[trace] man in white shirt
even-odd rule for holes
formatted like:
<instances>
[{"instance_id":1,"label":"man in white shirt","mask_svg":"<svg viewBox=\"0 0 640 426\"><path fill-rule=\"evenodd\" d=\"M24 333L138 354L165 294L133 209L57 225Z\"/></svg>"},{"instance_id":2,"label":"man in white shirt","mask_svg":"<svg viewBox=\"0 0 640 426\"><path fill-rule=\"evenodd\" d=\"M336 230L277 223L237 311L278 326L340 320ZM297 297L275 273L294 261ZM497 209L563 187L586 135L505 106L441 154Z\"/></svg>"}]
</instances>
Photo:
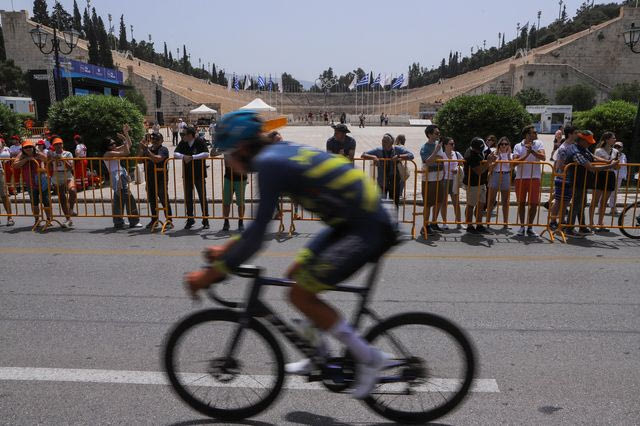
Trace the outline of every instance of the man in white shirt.
<instances>
[{"instance_id":1,"label":"man in white shirt","mask_svg":"<svg viewBox=\"0 0 640 426\"><path fill-rule=\"evenodd\" d=\"M439 211L441 204L446 202L446 190L443 185L444 179L444 170L443 163L437 163L437 159L444 160L448 159L442 148L440 141L440 131L438 127L432 124L425 127L425 134L427 138L427 142L421 147L420 154L423 165L423 171L422 194L425 205L425 216L426 222L432 217L431 212L432 206L435 212ZM425 223L426 233L439 232L443 230L436 223Z\"/></svg>"},{"instance_id":2,"label":"man in white shirt","mask_svg":"<svg viewBox=\"0 0 640 426\"><path fill-rule=\"evenodd\" d=\"M60 205L66 219L62 224L63 228L74 227L71 218L75 214L74 209L77 197L77 193L73 171L74 166L72 153L63 149L63 140L57 137L52 140L52 150L48 150L49 165L51 173L52 183L56 188Z\"/></svg>"},{"instance_id":3,"label":"man in white shirt","mask_svg":"<svg viewBox=\"0 0 640 426\"><path fill-rule=\"evenodd\" d=\"M515 188L518 205L518 216L520 220L521 226L517 234L519 236L525 236L525 225L527 225L526 234L531 237L537 236L531 225L535 219L540 199L541 164L531 164L538 163L546 160L543 143L537 139L537 133L534 126L530 125L525 127L522 131L523 140L515 146L513 152L515 161L521 161L526 163L517 165L515 180ZM525 204L529 205L527 220L525 223Z\"/></svg>"}]
</instances>

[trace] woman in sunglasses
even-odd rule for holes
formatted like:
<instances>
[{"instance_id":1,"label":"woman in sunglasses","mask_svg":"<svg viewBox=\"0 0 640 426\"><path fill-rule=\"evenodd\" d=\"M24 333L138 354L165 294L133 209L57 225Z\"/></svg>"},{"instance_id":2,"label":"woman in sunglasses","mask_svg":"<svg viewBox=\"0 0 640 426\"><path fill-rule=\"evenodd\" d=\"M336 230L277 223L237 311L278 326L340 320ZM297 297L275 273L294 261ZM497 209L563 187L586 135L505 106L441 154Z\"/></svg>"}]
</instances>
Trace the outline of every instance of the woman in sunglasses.
<instances>
[{"instance_id":1,"label":"woman in sunglasses","mask_svg":"<svg viewBox=\"0 0 640 426\"><path fill-rule=\"evenodd\" d=\"M487 222L490 222L491 215L496 202L496 195L500 192L504 226L506 229L508 221L510 191L512 164L504 162L512 161L513 157L510 141L507 137L501 137L498 143L496 152L497 160L492 171L489 183L487 217ZM496 216L496 223L498 221Z\"/></svg>"}]
</instances>

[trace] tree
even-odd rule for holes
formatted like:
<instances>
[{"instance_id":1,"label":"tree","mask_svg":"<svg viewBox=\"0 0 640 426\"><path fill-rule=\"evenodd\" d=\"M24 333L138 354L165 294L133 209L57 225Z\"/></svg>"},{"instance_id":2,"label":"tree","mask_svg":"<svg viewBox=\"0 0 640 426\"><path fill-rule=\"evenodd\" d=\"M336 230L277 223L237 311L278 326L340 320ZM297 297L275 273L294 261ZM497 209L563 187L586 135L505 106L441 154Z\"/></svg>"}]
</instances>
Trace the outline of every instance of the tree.
<instances>
[{"instance_id":1,"label":"tree","mask_svg":"<svg viewBox=\"0 0 640 426\"><path fill-rule=\"evenodd\" d=\"M88 63L95 65L101 65L101 59L98 40L96 32L94 27L91 23L88 27L87 37L88 43Z\"/></svg>"},{"instance_id":2,"label":"tree","mask_svg":"<svg viewBox=\"0 0 640 426\"><path fill-rule=\"evenodd\" d=\"M50 19L50 25L60 30L65 30L69 29L73 27L73 17L67 12L59 1L56 1L54 5L52 13Z\"/></svg>"},{"instance_id":3,"label":"tree","mask_svg":"<svg viewBox=\"0 0 640 426\"><path fill-rule=\"evenodd\" d=\"M127 41L127 37L126 28L123 15L121 15L120 22L119 36L118 43L118 50L122 51L126 51L129 50L129 45Z\"/></svg>"},{"instance_id":4,"label":"tree","mask_svg":"<svg viewBox=\"0 0 640 426\"><path fill-rule=\"evenodd\" d=\"M218 79L217 77L218 83L219 85L226 86L228 83L228 81L225 75L225 74L224 70L219 70L218 75Z\"/></svg>"},{"instance_id":5,"label":"tree","mask_svg":"<svg viewBox=\"0 0 640 426\"><path fill-rule=\"evenodd\" d=\"M19 117L18 114L14 113L11 109L0 103L0 135L2 135L6 138L16 135L20 135L24 132L23 126Z\"/></svg>"},{"instance_id":6,"label":"tree","mask_svg":"<svg viewBox=\"0 0 640 426\"><path fill-rule=\"evenodd\" d=\"M438 112L434 120L440 128L442 134L453 138L461 152L465 152L473 137L479 136L483 138L490 133L499 136L507 136L512 142L519 141L521 129L531 123L531 116L515 98L489 94L471 96L465 95L457 97L447 102Z\"/></svg>"},{"instance_id":7,"label":"tree","mask_svg":"<svg viewBox=\"0 0 640 426\"><path fill-rule=\"evenodd\" d=\"M33 7L33 16L32 20L36 22L46 26L50 25L50 20L47 8L46 0L34 0Z\"/></svg>"},{"instance_id":8,"label":"tree","mask_svg":"<svg viewBox=\"0 0 640 426\"><path fill-rule=\"evenodd\" d=\"M606 131L611 131L615 133L617 138L627 144L627 153L633 154L628 162L636 162L640 159L638 155L640 147L630 147L628 146L632 139L632 134L635 118L637 111L637 106L631 103L620 100L615 100L604 103L597 106L590 110L581 112L574 114L573 123L576 127L591 130L597 139Z\"/></svg>"},{"instance_id":9,"label":"tree","mask_svg":"<svg viewBox=\"0 0 640 426\"><path fill-rule=\"evenodd\" d=\"M110 137L117 140L117 133L121 133L123 124L128 124L131 128L130 135L134 145L132 150L133 156L137 151L137 145L144 135L143 117L135 105L126 99L113 96L95 95L88 96L72 96L54 104L50 108L48 114L48 121L51 131L59 135L66 141L73 141L73 134L81 134L84 142L88 149L89 156L101 156L103 152L103 142L105 138Z\"/></svg>"},{"instance_id":10,"label":"tree","mask_svg":"<svg viewBox=\"0 0 640 426\"><path fill-rule=\"evenodd\" d=\"M114 65L111 50L111 44L102 19L101 16L98 20L98 29L97 27L100 62L104 67L110 68L114 68Z\"/></svg>"},{"instance_id":11,"label":"tree","mask_svg":"<svg viewBox=\"0 0 640 426\"><path fill-rule=\"evenodd\" d=\"M595 96L596 98L596 91L592 87L582 84L578 84L573 86L567 86L560 89L556 92L556 103L559 105L572 105L575 111L583 111L588 110L594 107L596 103Z\"/></svg>"},{"instance_id":12,"label":"tree","mask_svg":"<svg viewBox=\"0 0 640 426\"><path fill-rule=\"evenodd\" d=\"M302 92L303 88L302 84L291 75L286 72L282 74L282 80L283 90L287 92Z\"/></svg>"},{"instance_id":13,"label":"tree","mask_svg":"<svg viewBox=\"0 0 640 426\"><path fill-rule=\"evenodd\" d=\"M30 94L29 86L27 82L27 79L20 68L14 64L13 60L9 60L7 61L0 61L0 96L25 96Z\"/></svg>"},{"instance_id":14,"label":"tree","mask_svg":"<svg viewBox=\"0 0 640 426\"><path fill-rule=\"evenodd\" d=\"M129 79L124 83L132 87L129 89L125 89L125 98L135 105L142 115L146 115L148 110L147 104L143 94L134 87Z\"/></svg>"},{"instance_id":15,"label":"tree","mask_svg":"<svg viewBox=\"0 0 640 426\"><path fill-rule=\"evenodd\" d=\"M81 34L82 34L82 17L79 10L76 0L74 0L73 9L73 28Z\"/></svg>"},{"instance_id":16,"label":"tree","mask_svg":"<svg viewBox=\"0 0 640 426\"><path fill-rule=\"evenodd\" d=\"M546 105L550 104L550 101L545 94L544 94L539 90L535 88L529 88L521 91L516 94L515 97L523 106L534 105Z\"/></svg>"},{"instance_id":17,"label":"tree","mask_svg":"<svg viewBox=\"0 0 640 426\"><path fill-rule=\"evenodd\" d=\"M610 100L622 100L636 104L640 101L640 83L637 81L630 83L625 83L617 84L613 89L610 95Z\"/></svg>"},{"instance_id":18,"label":"tree","mask_svg":"<svg viewBox=\"0 0 640 426\"><path fill-rule=\"evenodd\" d=\"M212 64L211 73L211 77L210 79L212 83L217 83L218 81L218 77L216 69L215 63Z\"/></svg>"},{"instance_id":19,"label":"tree","mask_svg":"<svg viewBox=\"0 0 640 426\"><path fill-rule=\"evenodd\" d=\"M6 53L4 45L4 40L2 26L0 26L0 62L5 61L6 59Z\"/></svg>"}]
</instances>

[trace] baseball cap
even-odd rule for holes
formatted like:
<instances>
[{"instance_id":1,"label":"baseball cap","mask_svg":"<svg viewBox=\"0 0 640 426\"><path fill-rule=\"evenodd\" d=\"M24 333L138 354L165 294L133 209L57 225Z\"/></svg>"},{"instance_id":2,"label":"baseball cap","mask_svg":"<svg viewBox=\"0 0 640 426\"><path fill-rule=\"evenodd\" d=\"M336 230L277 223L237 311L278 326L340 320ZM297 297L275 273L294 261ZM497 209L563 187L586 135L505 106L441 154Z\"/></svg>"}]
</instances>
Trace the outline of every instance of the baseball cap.
<instances>
[{"instance_id":1,"label":"baseball cap","mask_svg":"<svg viewBox=\"0 0 640 426\"><path fill-rule=\"evenodd\" d=\"M578 138L582 139L586 141L591 145L596 144L596 142L591 131L587 130L582 130L584 131L578 131Z\"/></svg>"},{"instance_id":2,"label":"baseball cap","mask_svg":"<svg viewBox=\"0 0 640 426\"><path fill-rule=\"evenodd\" d=\"M21 146L24 148L29 146L33 147L35 146L33 142L34 141L29 140L25 140L22 144Z\"/></svg>"},{"instance_id":3,"label":"baseball cap","mask_svg":"<svg viewBox=\"0 0 640 426\"><path fill-rule=\"evenodd\" d=\"M37 145L46 145L45 141L41 139L37 141Z\"/></svg>"},{"instance_id":4,"label":"baseball cap","mask_svg":"<svg viewBox=\"0 0 640 426\"><path fill-rule=\"evenodd\" d=\"M62 139L58 137L59 138L54 138L52 142L52 145L61 144L63 144L63 140Z\"/></svg>"}]
</instances>

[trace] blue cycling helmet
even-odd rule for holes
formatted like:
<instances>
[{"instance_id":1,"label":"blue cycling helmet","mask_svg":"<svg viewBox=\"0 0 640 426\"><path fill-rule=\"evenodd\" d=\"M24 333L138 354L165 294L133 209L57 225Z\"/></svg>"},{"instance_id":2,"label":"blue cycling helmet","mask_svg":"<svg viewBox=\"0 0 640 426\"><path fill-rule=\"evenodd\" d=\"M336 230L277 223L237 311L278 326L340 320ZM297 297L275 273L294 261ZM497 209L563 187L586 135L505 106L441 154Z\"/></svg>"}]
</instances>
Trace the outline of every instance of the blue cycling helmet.
<instances>
[{"instance_id":1,"label":"blue cycling helmet","mask_svg":"<svg viewBox=\"0 0 640 426\"><path fill-rule=\"evenodd\" d=\"M256 111L248 110L241 110L229 113L225 115L218 121L215 131L214 148L219 151L227 151L235 148L239 141L254 139L260 135L262 131L263 123Z\"/></svg>"}]
</instances>

